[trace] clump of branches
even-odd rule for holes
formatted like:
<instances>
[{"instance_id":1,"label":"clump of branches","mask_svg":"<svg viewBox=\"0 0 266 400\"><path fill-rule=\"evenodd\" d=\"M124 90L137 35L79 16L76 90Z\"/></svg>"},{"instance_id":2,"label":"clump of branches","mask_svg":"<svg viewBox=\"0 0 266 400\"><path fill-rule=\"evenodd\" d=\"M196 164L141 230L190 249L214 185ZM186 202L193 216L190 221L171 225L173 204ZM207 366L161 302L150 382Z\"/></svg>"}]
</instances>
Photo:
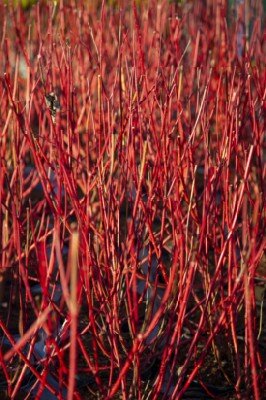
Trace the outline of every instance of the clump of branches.
<instances>
[{"instance_id":1,"label":"clump of branches","mask_svg":"<svg viewBox=\"0 0 266 400\"><path fill-rule=\"evenodd\" d=\"M9 399L25 392L25 398L62 398L143 399L181 399L198 385L206 396L216 398L234 395L241 400L245 394L259 400L265 390L265 308L263 294L265 290L265 52L259 5L248 10L241 5L232 13L224 2L199 2L192 8L190 2L173 3L152 1L138 4L90 6L72 1L56 3L39 2L27 10L9 5L0 5L1 34L0 137L0 312L0 389Z\"/></svg>"}]
</instances>

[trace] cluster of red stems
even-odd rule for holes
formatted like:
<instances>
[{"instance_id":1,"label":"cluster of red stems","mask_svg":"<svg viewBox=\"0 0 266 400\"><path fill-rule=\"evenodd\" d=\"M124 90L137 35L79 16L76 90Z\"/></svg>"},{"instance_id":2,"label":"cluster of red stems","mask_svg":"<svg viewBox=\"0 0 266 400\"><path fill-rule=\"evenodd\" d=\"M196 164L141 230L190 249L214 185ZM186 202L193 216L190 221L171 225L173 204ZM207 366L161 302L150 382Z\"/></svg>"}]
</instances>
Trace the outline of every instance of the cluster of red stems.
<instances>
[{"instance_id":1,"label":"cluster of red stems","mask_svg":"<svg viewBox=\"0 0 266 400\"><path fill-rule=\"evenodd\" d=\"M0 296L5 307L0 319L0 375L9 398L16 398L29 371L39 385L36 399L47 389L60 399L64 389L68 399L82 398L77 381L79 376L87 376L92 398L155 399L181 399L193 380L204 381L203 371L214 369L223 378L223 384L233 387L236 398L261 398L265 389L265 349L259 342L263 329L263 311L259 314L255 288L265 281L265 182L265 46L259 6L249 7L248 17L228 9L227 1L195 2L144 1L140 4L127 2L122 6L61 0L57 3L40 1L27 10L2 3L0 7L0 252ZM55 91L61 103L54 122L44 97ZM46 338L44 356L35 363L35 346L41 335ZM155 359L158 366L152 377L144 380L143 369L147 371ZM58 383L59 391L46 379L49 373ZM16 309L19 314L12 330L10 323ZM35 297L31 289L39 285L41 296ZM60 287L60 299L55 302L53 293ZM60 342L55 333L61 331Z\"/></svg>"}]
</instances>

